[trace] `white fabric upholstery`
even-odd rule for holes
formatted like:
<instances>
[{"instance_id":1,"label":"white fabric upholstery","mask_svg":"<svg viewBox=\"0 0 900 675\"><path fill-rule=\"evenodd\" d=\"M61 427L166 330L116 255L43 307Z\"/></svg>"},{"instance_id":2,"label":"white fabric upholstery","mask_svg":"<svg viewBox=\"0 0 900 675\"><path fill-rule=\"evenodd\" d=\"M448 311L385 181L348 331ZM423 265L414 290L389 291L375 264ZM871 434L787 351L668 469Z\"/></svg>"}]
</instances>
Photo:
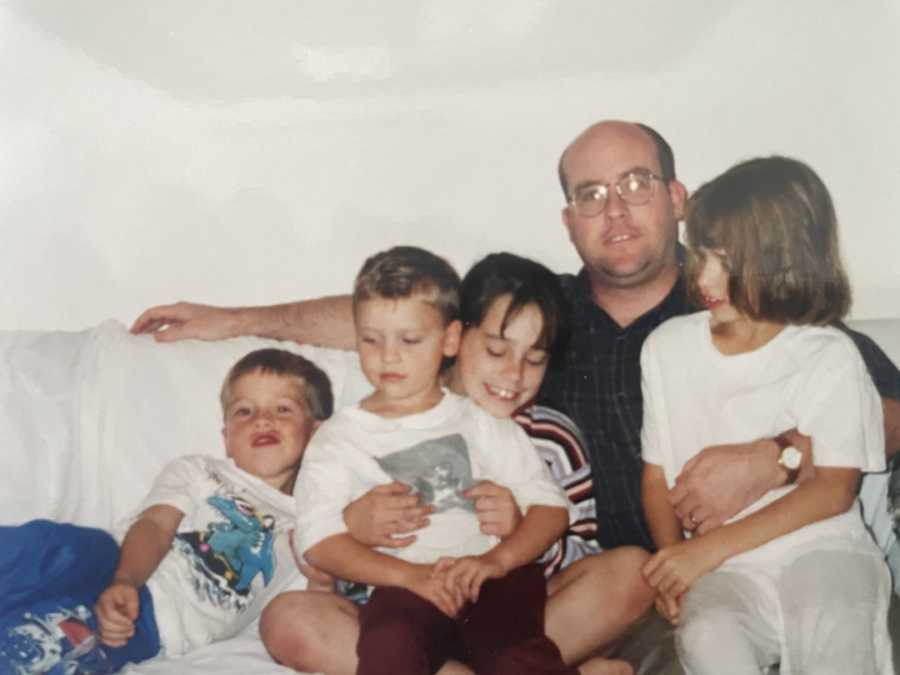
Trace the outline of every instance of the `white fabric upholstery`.
<instances>
[{"instance_id":1,"label":"white fabric upholstery","mask_svg":"<svg viewBox=\"0 0 900 675\"><path fill-rule=\"evenodd\" d=\"M355 354L330 350L322 350L250 337L217 342L191 341L162 345L145 336L132 337L120 323L108 322L83 332L44 332L0 331L0 524L16 524L39 516L108 528L134 508L149 489L156 474L171 459L184 453L222 453L218 391L227 369L243 354L264 346L278 346L312 357L332 378L337 401L357 401L368 388L356 369L345 367L356 360ZM294 672L273 664L258 641L256 626L252 624L242 636L201 649L174 661L161 657L131 669L130 673L150 675L189 673L216 675L271 675ZM860 321L851 325L871 335L896 363L900 363L900 319Z\"/></svg>"},{"instance_id":2,"label":"white fabric upholstery","mask_svg":"<svg viewBox=\"0 0 900 675\"><path fill-rule=\"evenodd\" d=\"M120 323L108 322L84 332L0 332L0 524L16 524L35 518L49 518L109 529L136 507L149 490L155 477L168 461L183 454L224 454L220 432L222 421L217 395L227 370L242 355L259 347L274 346L299 352L316 361L332 378L336 401L358 400L368 387L355 368L345 367L357 361L354 353L318 349L256 338L242 338L218 342L192 341L158 345L152 338L132 336ZM208 673L218 675L265 675L294 672L273 663L260 643L255 623L239 637L207 647L179 659L158 658L130 669L131 673Z\"/></svg>"}]
</instances>

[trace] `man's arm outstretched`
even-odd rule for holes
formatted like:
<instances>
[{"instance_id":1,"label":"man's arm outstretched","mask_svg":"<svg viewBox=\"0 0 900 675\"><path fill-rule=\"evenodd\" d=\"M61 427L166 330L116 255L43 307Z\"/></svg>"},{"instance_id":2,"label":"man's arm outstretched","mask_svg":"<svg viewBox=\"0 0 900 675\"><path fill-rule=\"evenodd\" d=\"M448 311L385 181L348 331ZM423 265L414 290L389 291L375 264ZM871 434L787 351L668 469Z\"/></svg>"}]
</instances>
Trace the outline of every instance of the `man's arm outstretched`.
<instances>
[{"instance_id":1,"label":"man's arm outstretched","mask_svg":"<svg viewBox=\"0 0 900 675\"><path fill-rule=\"evenodd\" d=\"M134 321L130 331L135 334L153 334L157 341L166 342L188 339L214 340L249 335L343 349L355 349L355 340L350 295L326 297L277 305L229 308L183 302L149 308Z\"/></svg>"}]
</instances>

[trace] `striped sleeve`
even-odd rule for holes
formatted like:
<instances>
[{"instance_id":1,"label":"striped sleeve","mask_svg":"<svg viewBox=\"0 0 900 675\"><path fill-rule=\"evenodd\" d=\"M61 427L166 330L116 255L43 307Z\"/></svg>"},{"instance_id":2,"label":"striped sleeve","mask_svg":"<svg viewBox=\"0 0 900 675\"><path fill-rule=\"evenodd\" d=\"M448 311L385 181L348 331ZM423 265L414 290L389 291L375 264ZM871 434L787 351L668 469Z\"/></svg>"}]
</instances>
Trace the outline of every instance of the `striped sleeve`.
<instances>
[{"instance_id":1,"label":"striped sleeve","mask_svg":"<svg viewBox=\"0 0 900 675\"><path fill-rule=\"evenodd\" d=\"M545 567L545 573L548 577L585 556L598 552L600 548L597 538L597 521L590 465L582 435L573 421L561 412L545 406L533 405L513 417L530 438L554 477L563 489L575 508L576 516L560 540L554 543L541 560Z\"/></svg>"}]
</instances>

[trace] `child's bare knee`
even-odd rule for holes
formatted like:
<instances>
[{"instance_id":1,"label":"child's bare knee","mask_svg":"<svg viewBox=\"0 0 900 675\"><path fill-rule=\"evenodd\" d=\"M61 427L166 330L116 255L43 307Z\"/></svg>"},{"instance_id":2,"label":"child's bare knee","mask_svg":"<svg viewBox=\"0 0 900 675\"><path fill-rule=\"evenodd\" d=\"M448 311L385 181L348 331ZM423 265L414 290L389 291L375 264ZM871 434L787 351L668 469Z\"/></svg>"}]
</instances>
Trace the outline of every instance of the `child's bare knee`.
<instances>
[{"instance_id":1,"label":"child's bare knee","mask_svg":"<svg viewBox=\"0 0 900 675\"><path fill-rule=\"evenodd\" d=\"M303 605L296 593L286 593L278 596L269 603L262 613L259 629L262 640L267 650L274 660L296 670L314 670L317 659L316 645L318 641L306 628L309 624L303 617Z\"/></svg>"}]
</instances>

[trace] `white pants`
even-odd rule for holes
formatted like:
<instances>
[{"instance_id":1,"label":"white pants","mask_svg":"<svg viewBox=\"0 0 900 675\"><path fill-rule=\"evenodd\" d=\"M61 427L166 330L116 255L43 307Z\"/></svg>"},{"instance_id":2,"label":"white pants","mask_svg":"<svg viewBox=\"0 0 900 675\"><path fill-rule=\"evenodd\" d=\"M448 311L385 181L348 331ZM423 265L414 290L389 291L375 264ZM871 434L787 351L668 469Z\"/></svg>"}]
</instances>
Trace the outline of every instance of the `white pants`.
<instances>
[{"instance_id":1,"label":"white pants","mask_svg":"<svg viewBox=\"0 0 900 675\"><path fill-rule=\"evenodd\" d=\"M780 661L781 675L894 675L890 635L887 626L887 613L891 591L890 573L876 548L863 545L861 550L818 550L801 555L787 565L727 564L697 581L686 596L676 634L676 647L688 675L759 675Z\"/></svg>"}]
</instances>

